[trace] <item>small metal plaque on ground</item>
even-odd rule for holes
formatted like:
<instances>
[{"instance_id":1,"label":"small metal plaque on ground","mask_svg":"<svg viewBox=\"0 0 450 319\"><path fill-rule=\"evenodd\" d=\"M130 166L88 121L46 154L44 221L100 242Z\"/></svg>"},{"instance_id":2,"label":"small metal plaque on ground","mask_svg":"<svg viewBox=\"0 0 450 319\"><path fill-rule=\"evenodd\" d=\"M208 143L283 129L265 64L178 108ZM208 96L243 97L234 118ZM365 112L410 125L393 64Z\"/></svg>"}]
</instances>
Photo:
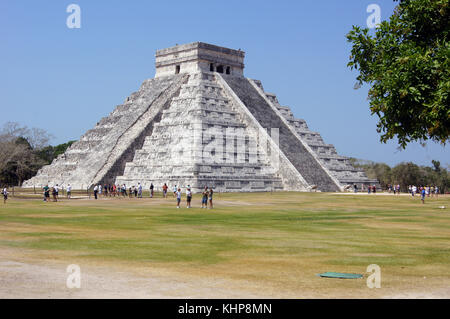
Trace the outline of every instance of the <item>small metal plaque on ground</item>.
<instances>
[{"instance_id":1,"label":"small metal plaque on ground","mask_svg":"<svg viewBox=\"0 0 450 319\"><path fill-rule=\"evenodd\" d=\"M327 272L323 273L317 275L321 277L331 278L350 279L356 279L363 278L363 275L359 274L345 273Z\"/></svg>"}]
</instances>

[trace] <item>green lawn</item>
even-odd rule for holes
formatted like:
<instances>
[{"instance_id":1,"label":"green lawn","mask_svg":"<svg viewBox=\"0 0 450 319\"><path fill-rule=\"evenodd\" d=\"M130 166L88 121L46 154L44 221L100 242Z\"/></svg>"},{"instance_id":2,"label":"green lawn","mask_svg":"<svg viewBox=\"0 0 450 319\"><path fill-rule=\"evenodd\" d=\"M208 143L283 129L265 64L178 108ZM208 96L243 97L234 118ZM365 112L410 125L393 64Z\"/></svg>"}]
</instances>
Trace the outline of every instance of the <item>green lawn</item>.
<instances>
[{"instance_id":1,"label":"green lawn","mask_svg":"<svg viewBox=\"0 0 450 319\"><path fill-rule=\"evenodd\" d=\"M176 208L173 199L67 200L56 203L46 203L39 200L10 200L0 207L0 248L31 249L38 258L40 254L51 254L77 257L107 263L118 261L133 265L157 267L215 278L246 280L258 287L275 290L290 296L301 288L313 292L334 288L352 290L353 294L369 290L361 280L340 280L319 278L315 274L327 271L348 272L365 274L368 264L378 264L382 269L383 286L395 292L405 289L432 289L450 284L450 198L428 199L423 206L418 197L413 199L409 196L353 195L284 192L280 193L268 193L216 194L214 210L200 209L200 195L194 196L194 209Z\"/></svg>"}]
</instances>

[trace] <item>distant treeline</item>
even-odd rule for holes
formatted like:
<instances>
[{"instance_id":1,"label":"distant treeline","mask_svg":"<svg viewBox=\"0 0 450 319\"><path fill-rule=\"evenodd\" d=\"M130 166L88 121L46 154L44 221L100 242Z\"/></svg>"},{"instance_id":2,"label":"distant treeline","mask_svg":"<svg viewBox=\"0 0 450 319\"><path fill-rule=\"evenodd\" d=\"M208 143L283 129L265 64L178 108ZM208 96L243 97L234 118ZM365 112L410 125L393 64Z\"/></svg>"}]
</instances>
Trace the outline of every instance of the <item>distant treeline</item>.
<instances>
[{"instance_id":1,"label":"distant treeline","mask_svg":"<svg viewBox=\"0 0 450 319\"><path fill-rule=\"evenodd\" d=\"M410 162L403 162L391 168L390 166L384 163L379 163L351 158L350 160L355 167L364 169L368 177L372 179L377 179L383 189L387 189L387 185L400 185L402 191L407 191L409 185L422 186L438 186L441 193L448 192L450 189L450 176L447 169L441 166L440 161L432 160L432 166L420 166Z\"/></svg>"}]
</instances>

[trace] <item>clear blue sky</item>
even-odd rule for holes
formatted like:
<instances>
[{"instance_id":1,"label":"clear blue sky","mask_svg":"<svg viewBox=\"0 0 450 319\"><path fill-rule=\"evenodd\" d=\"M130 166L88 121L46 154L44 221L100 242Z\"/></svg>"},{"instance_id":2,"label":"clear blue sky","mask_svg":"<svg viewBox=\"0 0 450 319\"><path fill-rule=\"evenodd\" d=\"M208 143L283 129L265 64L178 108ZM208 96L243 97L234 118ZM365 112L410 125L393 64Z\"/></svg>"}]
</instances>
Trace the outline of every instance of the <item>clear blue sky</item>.
<instances>
[{"instance_id":1,"label":"clear blue sky","mask_svg":"<svg viewBox=\"0 0 450 319\"><path fill-rule=\"evenodd\" d=\"M377 118L370 115L367 98L367 86L354 91L356 73L346 67L350 50L345 35L354 24L364 26L368 15L365 8L373 2L380 6L382 19L390 17L395 4L392 0L264 1L243 0L237 1L194 0L186 1L131 1L45 0L37 1L1 0L0 5L0 126L9 121L16 121L31 127L44 128L55 136L51 144L57 144L78 138L130 94L138 89L143 80L154 77L154 55L156 50L178 44L201 41L246 51L245 76L261 80L266 91L275 93L282 105L290 106L296 117L304 118L312 130L320 132L327 143L332 143L342 155L383 162L393 165L403 161L410 161L429 166L432 159L440 160L443 165L450 164L449 149L430 142L426 148L413 144L403 151L398 151L395 143L381 144L376 129ZM71 2L81 6L81 29L68 29L66 8Z\"/></svg>"}]
</instances>

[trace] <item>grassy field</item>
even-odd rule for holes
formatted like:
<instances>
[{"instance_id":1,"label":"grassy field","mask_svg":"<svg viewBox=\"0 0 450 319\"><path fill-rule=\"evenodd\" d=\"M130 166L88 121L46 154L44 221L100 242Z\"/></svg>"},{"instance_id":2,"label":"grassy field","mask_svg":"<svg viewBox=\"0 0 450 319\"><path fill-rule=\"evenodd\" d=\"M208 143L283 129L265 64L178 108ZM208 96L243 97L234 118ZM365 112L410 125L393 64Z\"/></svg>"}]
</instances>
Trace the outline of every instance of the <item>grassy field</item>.
<instances>
[{"instance_id":1,"label":"grassy field","mask_svg":"<svg viewBox=\"0 0 450 319\"><path fill-rule=\"evenodd\" d=\"M264 297L284 297L288 298L315 297L333 298L424 297L450 297L450 198L428 199L423 206L418 197L413 199L409 196L357 195L322 193L268 193L216 194L214 210L200 209L200 195L194 196L193 209L176 209L174 199L132 199L66 200L55 203L46 203L39 200L23 200L13 199L0 206L0 251L8 251L8 259L45 263L54 260L71 260L97 266L120 265L125 272L133 272L138 269L159 269L168 276L192 278L201 278L203 284L220 281L232 291ZM366 285L366 267L374 263L381 267L382 289L369 289ZM321 278L316 275L328 271L364 274L364 279L348 280Z\"/></svg>"}]
</instances>

